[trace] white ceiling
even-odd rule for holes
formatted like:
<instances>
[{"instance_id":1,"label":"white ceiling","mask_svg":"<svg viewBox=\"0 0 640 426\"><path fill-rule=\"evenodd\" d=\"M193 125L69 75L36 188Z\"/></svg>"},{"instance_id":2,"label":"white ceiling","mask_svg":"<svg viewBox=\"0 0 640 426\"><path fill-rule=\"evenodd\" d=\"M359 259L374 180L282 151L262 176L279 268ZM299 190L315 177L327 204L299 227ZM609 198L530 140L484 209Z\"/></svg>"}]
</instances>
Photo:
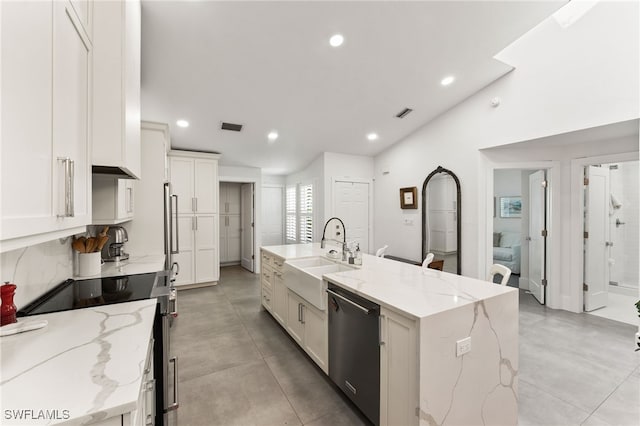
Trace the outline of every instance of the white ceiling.
<instances>
[{"instance_id":1,"label":"white ceiling","mask_svg":"<svg viewBox=\"0 0 640 426\"><path fill-rule=\"evenodd\" d=\"M222 165L258 167L268 174L287 174L301 169L323 151L374 156L428 121L509 71L510 67L492 58L501 50L563 5L565 1L519 1L327 2L214 2L142 1L142 119L170 123L173 148L220 152ZM221 121L244 124L241 134L220 130ZM343 34L346 42L339 48L331 48L327 40L335 33ZM442 87L439 80L450 74L457 78L451 86ZM267 143L267 133L276 129L280 136L274 144ZM394 116L406 106L415 110L402 120ZM175 122L182 117L191 123L187 129L176 127ZM378 132L380 139L370 143L365 137L370 132Z\"/></svg>"}]
</instances>

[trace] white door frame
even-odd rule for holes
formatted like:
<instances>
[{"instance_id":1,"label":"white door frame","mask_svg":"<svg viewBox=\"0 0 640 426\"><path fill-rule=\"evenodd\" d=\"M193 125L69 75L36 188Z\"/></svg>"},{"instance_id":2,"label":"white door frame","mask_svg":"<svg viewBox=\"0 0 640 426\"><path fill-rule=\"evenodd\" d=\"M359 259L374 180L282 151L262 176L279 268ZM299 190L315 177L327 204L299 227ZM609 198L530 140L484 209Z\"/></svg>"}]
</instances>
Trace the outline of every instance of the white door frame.
<instances>
[{"instance_id":1,"label":"white door frame","mask_svg":"<svg viewBox=\"0 0 640 426\"><path fill-rule=\"evenodd\" d=\"M330 208L329 211L331 212L327 218L333 217L335 212L334 199L335 190L336 186L336 182L342 182L365 183L369 185L369 192L368 196L369 202L368 227L369 251L375 254L373 235L373 224L374 216L373 205L374 207L373 198L374 191L373 184L373 180L364 178L342 177L331 177L331 191L329 203Z\"/></svg>"},{"instance_id":2,"label":"white door frame","mask_svg":"<svg viewBox=\"0 0 640 426\"><path fill-rule=\"evenodd\" d=\"M256 188L261 188L261 178L251 177L227 176L218 176L218 182L221 183L227 182L236 183L254 183L254 193L253 197L254 201L254 225L253 230L254 236L253 241L254 239L254 273L256 274L260 273L261 267L261 256L259 256L261 243L261 220L260 215L256 214L255 212L261 209L261 191L257 191ZM219 187L218 189L218 198L219 196Z\"/></svg>"},{"instance_id":3,"label":"white door frame","mask_svg":"<svg viewBox=\"0 0 640 426\"><path fill-rule=\"evenodd\" d=\"M631 152L590 157L575 159L571 161L571 226L570 230L571 234L570 266L571 288L569 299L570 310L574 312L584 312L584 295L583 291L584 275L583 233L584 219L584 194L583 189L584 167L590 165L639 160L639 151Z\"/></svg>"},{"instance_id":4,"label":"white door frame","mask_svg":"<svg viewBox=\"0 0 640 426\"><path fill-rule=\"evenodd\" d=\"M480 238L479 258L481 263L478 268L481 277L487 276L489 266L493 263L493 222L494 174L495 170L505 169L546 170L546 179L548 183L547 192L547 204L546 208L547 220L546 267L548 285L546 289L545 304L552 308L561 308L561 288L560 283L561 265L553 259L560 259L561 247L560 228L561 220L560 213L561 195L560 191L561 161L553 161L511 162L498 163L486 158L487 163L486 167L485 212L485 227L484 242Z\"/></svg>"}]
</instances>

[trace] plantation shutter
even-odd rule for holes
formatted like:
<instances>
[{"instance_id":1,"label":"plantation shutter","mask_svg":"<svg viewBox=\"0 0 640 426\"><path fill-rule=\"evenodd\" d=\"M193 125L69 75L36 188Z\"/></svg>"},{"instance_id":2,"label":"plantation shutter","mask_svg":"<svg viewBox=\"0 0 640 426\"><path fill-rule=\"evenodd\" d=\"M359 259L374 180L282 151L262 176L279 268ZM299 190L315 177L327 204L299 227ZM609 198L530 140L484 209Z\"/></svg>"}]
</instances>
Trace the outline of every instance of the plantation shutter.
<instances>
[{"instance_id":1,"label":"plantation shutter","mask_svg":"<svg viewBox=\"0 0 640 426\"><path fill-rule=\"evenodd\" d=\"M301 184L298 191L299 197L299 243L311 243L313 240L313 184Z\"/></svg>"},{"instance_id":2,"label":"plantation shutter","mask_svg":"<svg viewBox=\"0 0 640 426\"><path fill-rule=\"evenodd\" d=\"M296 186L287 186L286 189L285 202L286 206L286 222L285 227L286 239L286 243L297 243L296 222L296 208L297 204L296 195Z\"/></svg>"}]
</instances>

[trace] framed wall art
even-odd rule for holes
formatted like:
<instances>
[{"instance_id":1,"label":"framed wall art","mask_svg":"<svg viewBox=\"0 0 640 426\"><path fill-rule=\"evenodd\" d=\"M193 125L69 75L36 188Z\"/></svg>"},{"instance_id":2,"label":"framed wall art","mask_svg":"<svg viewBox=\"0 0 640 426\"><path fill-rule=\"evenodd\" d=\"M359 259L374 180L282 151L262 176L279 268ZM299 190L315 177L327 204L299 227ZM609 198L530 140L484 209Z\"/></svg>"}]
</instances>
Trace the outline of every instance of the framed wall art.
<instances>
[{"instance_id":1,"label":"framed wall art","mask_svg":"<svg viewBox=\"0 0 640 426\"><path fill-rule=\"evenodd\" d=\"M522 200L520 196L513 196L511 197L500 197L500 218L522 218Z\"/></svg>"},{"instance_id":2,"label":"framed wall art","mask_svg":"<svg viewBox=\"0 0 640 426\"><path fill-rule=\"evenodd\" d=\"M417 209L417 187L409 187L405 188L400 188L400 205L402 209Z\"/></svg>"}]
</instances>

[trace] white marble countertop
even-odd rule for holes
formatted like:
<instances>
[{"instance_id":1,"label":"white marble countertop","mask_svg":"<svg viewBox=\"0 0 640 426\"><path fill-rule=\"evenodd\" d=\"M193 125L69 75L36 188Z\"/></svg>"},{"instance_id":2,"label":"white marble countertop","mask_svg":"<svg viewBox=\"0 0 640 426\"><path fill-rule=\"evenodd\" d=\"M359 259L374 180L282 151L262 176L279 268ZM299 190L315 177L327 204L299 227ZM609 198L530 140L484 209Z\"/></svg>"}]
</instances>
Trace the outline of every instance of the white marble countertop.
<instances>
[{"instance_id":1,"label":"white marble countertop","mask_svg":"<svg viewBox=\"0 0 640 426\"><path fill-rule=\"evenodd\" d=\"M381 305L401 312L416 318L424 318L435 314L517 290L513 288L503 286L476 279L422 267L369 255L363 253L363 266L357 269L323 275L323 278ZM328 251L334 247L328 244L325 249L321 249L319 243L261 247L266 251L285 260L315 256L325 256Z\"/></svg>"},{"instance_id":2,"label":"white marble countertop","mask_svg":"<svg viewBox=\"0 0 640 426\"><path fill-rule=\"evenodd\" d=\"M133 256L127 260L119 262L105 262L101 268L101 273L91 276L82 276L74 275L73 279L79 280L97 278L109 277L123 275L131 275L163 271L164 267L165 255L147 255L145 256Z\"/></svg>"},{"instance_id":3,"label":"white marble countertop","mask_svg":"<svg viewBox=\"0 0 640 426\"><path fill-rule=\"evenodd\" d=\"M22 318L18 321L47 320L49 325L41 329L0 338L1 355L0 400L2 415L2 424L20 424L41 425L62 423L75 425L88 424L135 410L142 384L143 371L148 352L155 314L156 299L149 299ZM7 410L31 410L31 420L18 421L13 417L7 418ZM40 410L56 410L57 420L32 419L39 414Z\"/></svg>"}]
</instances>

